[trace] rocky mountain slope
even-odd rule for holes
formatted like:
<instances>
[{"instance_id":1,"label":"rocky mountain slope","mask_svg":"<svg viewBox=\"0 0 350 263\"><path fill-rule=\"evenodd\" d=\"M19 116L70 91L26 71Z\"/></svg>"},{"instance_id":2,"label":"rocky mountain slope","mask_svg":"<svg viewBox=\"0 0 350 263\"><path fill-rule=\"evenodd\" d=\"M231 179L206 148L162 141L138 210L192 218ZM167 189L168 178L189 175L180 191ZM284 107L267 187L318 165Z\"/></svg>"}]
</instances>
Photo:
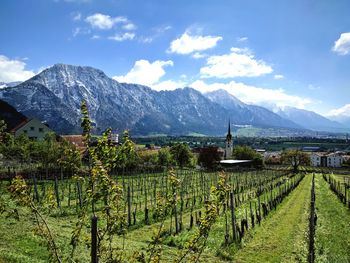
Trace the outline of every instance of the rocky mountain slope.
<instances>
[{"instance_id":1,"label":"rocky mountain slope","mask_svg":"<svg viewBox=\"0 0 350 263\"><path fill-rule=\"evenodd\" d=\"M282 127L296 129L300 126L264 108L245 104L224 94L203 94L191 88L178 89L173 91L155 91L148 87L139 85L120 83L110 78L100 70L90 67L76 66L61 64L56 64L28 80L13 87L5 87L0 90L0 98L8 103L27 116L37 118L48 123L52 129L59 133L68 134L80 132L80 105L82 100L86 100L88 105L90 114L94 124L96 133L101 133L106 127L112 127L117 133L129 128L134 135L165 134L181 134L198 133L210 135L222 135L226 132L227 121L230 117L232 124L248 124L257 126Z\"/></svg>"}]
</instances>

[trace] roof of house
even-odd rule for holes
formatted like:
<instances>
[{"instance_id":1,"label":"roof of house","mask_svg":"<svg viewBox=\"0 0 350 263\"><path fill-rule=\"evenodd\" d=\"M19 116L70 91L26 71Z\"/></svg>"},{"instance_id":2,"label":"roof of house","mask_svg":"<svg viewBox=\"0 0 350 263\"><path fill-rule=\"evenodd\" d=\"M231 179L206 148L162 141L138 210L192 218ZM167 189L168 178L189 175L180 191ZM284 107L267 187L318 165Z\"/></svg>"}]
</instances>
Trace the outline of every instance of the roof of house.
<instances>
[{"instance_id":1,"label":"roof of house","mask_svg":"<svg viewBox=\"0 0 350 263\"><path fill-rule=\"evenodd\" d=\"M15 132L24 126L28 123L34 120L36 120L40 122L42 124L48 127L49 128L46 124L35 118L28 118L24 120L18 124L13 128L12 128L10 132L14 133Z\"/></svg>"},{"instance_id":2,"label":"roof of house","mask_svg":"<svg viewBox=\"0 0 350 263\"><path fill-rule=\"evenodd\" d=\"M86 149L85 142L84 144L84 139L82 135L61 135L61 138L67 141L75 146L80 152L84 152Z\"/></svg>"},{"instance_id":3,"label":"roof of house","mask_svg":"<svg viewBox=\"0 0 350 263\"><path fill-rule=\"evenodd\" d=\"M340 155L339 153L331 152L333 153L323 152L313 152L312 155L316 155L320 157L325 157L336 156L340 156Z\"/></svg>"},{"instance_id":4,"label":"roof of house","mask_svg":"<svg viewBox=\"0 0 350 263\"><path fill-rule=\"evenodd\" d=\"M223 164L236 164L245 163L249 163L253 161L251 160L221 160L220 163Z\"/></svg>"},{"instance_id":5,"label":"roof of house","mask_svg":"<svg viewBox=\"0 0 350 263\"><path fill-rule=\"evenodd\" d=\"M11 132L15 132L22 127L28 123L31 119L28 118L24 120L18 124L13 128L12 127Z\"/></svg>"},{"instance_id":6,"label":"roof of house","mask_svg":"<svg viewBox=\"0 0 350 263\"><path fill-rule=\"evenodd\" d=\"M84 140L82 135L61 135L62 138L71 143L79 147L85 147L85 145Z\"/></svg>"}]
</instances>

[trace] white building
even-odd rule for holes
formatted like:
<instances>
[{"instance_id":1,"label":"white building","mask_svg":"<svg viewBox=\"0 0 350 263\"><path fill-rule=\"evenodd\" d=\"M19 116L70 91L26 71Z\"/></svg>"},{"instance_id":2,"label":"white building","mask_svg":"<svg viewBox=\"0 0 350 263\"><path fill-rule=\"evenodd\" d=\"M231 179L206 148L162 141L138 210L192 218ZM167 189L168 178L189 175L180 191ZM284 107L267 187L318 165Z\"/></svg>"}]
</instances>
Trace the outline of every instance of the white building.
<instances>
[{"instance_id":1,"label":"white building","mask_svg":"<svg viewBox=\"0 0 350 263\"><path fill-rule=\"evenodd\" d=\"M114 144L118 144L119 142L119 134L115 134L111 133L108 138L109 141Z\"/></svg>"},{"instance_id":2,"label":"white building","mask_svg":"<svg viewBox=\"0 0 350 263\"><path fill-rule=\"evenodd\" d=\"M337 153L326 153L316 152L311 154L311 165L315 167L341 167L343 163L343 158L341 154Z\"/></svg>"},{"instance_id":3,"label":"white building","mask_svg":"<svg viewBox=\"0 0 350 263\"><path fill-rule=\"evenodd\" d=\"M327 156L327 166L330 167L341 167L343 162L343 156L338 153L332 153Z\"/></svg>"},{"instance_id":4,"label":"white building","mask_svg":"<svg viewBox=\"0 0 350 263\"><path fill-rule=\"evenodd\" d=\"M48 133L53 132L50 128L39 120L34 118L30 119L27 119L19 124L10 131L17 137L23 134L27 135L29 139L38 140L44 140L45 137Z\"/></svg>"}]
</instances>

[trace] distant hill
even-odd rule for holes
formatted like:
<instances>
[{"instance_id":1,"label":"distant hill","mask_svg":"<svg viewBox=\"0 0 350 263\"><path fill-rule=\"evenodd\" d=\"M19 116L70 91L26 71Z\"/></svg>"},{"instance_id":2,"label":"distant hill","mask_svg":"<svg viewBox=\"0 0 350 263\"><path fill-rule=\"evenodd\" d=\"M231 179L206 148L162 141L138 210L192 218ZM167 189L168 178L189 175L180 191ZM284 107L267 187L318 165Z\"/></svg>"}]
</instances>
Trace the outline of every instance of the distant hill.
<instances>
[{"instance_id":1,"label":"distant hill","mask_svg":"<svg viewBox=\"0 0 350 263\"><path fill-rule=\"evenodd\" d=\"M250 124L255 126L264 127L280 127L298 129L302 129L302 127L290 120L286 119L271 111L263 107L258 106L254 105L249 105L244 103L231 94L224 90L220 89L212 92L205 93L204 95L212 101L218 104L230 112L231 120L234 124Z\"/></svg>"},{"instance_id":2,"label":"distant hill","mask_svg":"<svg viewBox=\"0 0 350 263\"><path fill-rule=\"evenodd\" d=\"M306 110L294 108L295 107L285 107L277 112L281 117L290 120L307 129L318 131L339 132L345 132L350 130L346 126L336 121L330 120L314 112Z\"/></svg>"},{"instance_id":3,"label":"distant hill","mask_svg":"<svg viewBox=\"0 0 350 263\"><path fill-rule=\"evenodd\" d=\"M0 100L0 119L5 121L7 125L7 129L10 130L17 126L20 123L27 119L26 116L19 112L13 107L4 101L2 100Z\"/></svg>"}]
</instances>

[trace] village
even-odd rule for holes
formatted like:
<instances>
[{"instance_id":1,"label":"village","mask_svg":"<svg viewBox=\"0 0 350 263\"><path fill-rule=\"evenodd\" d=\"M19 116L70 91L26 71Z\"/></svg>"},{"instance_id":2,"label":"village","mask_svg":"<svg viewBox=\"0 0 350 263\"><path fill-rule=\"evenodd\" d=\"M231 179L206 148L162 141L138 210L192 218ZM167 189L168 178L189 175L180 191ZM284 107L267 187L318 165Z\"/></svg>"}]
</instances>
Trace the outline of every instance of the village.
<instances>
[{"instance_id":1,"label":"village","mask_svg":"<svg viewBox=\"0 0 350 263\"><path fill-rule=\"evenodd\" d=\"M336 146L332 149L326 149L320 146L305 146L301 143L295 146L290 145L282 150L275 151L263 148L264 145L257 145L253 142L246 143L262 158L264 165L270 166L273 165L283 165L282 157L283 151L293 150L297 150L306 154L309 158L308 165L312 167L324 167L335 168L348 167L350 164L350 146L346 137L340 150ZM157 154L162 148L166 148L174 144L174 142L179 142L188 145L194 156L198 157L203 149L210 147L215 149L221 161L216 161L225 166L247 166L250 160L232 162L233 158L233 148L238 145L242 145L241 139L234 136L231 132L231 126L229 122L227 136L220 138L201 138L201 142L194 138L190 137L180 140L176 137L173 137L173 141L161 146L149 143L145 144L137 144L138 138L135 138L137 149L143 155L148 155ZM83 154L86 149L86 145L84 144L82 135L59 135L50 129L48 125L35 118L26 118L11 124L8 130L16 137L25 135L32 140L44 140L46 135L51 133L55 134L58 141L64 140L72 144ZM109 142L117 147L120 143L119 134L111 133L109 136ZM307 145L307 139L305 139L305 145ZM231 159L231 163L226 161ZM94 141L99 137L97 136Z\"/></svg>"}]
</instances>

